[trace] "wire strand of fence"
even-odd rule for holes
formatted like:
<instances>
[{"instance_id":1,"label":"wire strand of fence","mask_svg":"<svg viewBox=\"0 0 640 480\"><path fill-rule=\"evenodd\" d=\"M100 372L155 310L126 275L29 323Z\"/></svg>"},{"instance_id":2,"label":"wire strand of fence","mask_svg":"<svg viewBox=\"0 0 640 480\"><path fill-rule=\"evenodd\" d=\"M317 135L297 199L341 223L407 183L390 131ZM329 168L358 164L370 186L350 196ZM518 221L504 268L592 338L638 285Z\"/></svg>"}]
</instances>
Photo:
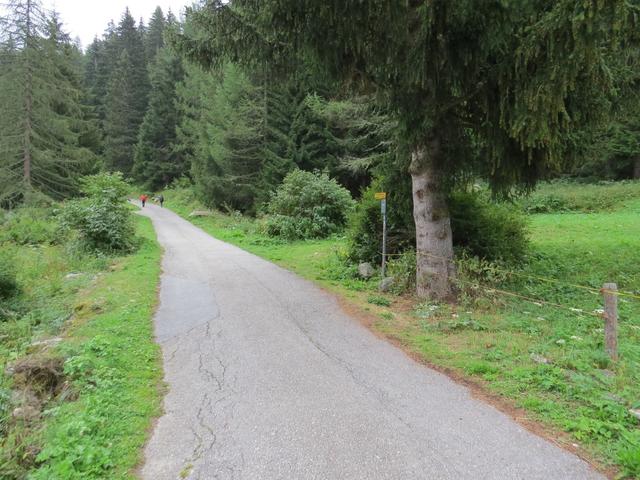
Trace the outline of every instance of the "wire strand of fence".
<instances>
[{"instance_id":1,"label":"wire strand of fence","mask_svg":"<svg viewBox=\"0 0 640 480\"><path fill-rule=\"evenodd\" d=\"M640 295L625 291L620 290L616 291L607 290L603 288L598 288L581 285L555 279L528 274L505 269L495 266L491 267L495 270L505 274L527 278L553 284L566 286L586 291L598 296L605 293L611 294L620 297L633 298L631 299L640 300ZM417 255L424 256L444 261L451 261L448 258L424 252L413 252ZM395 253L393 254L387 253L386 256L394 256L398 257L404 255L403 253ZM383 254L379 252L381 256Z\"/></svg>"},{"instance_id":2,"label":"wire strand of fence","mask_svg":"<svg viewBox=\"0 0 640 480\"><path fill-rule=\"evenodd\" d=\"M488 287L477 283L461 280L456 280L460 283L464 283L473 287L483 289L489 293L497 293L508 296L521 299L538 306L545 306L568 311L579 316L586 315L602 318L602 313L597 311L590 311L578 308L560 304L520 294L513 292L492 287Z\"/></svg>"},{"instance_id":3,"label":"wire strand of fence","mask_svg":"<svg viewBox=\"0 0 640 480\"><path fill-rule=\"evenodd\" d=\"M464 280L458 278L455 282L465 284L479 289L483 289L489 293L497 293L508 296L521 299L537 306L545 306L570 312L578 316L587 315L600 318L603 316L603 312L597 310L591 311L580 308L560 304L524 295L506 290L488 286L475 282ZM437 257L443 259L446 257Z\"/></svg>"}]
</instances>

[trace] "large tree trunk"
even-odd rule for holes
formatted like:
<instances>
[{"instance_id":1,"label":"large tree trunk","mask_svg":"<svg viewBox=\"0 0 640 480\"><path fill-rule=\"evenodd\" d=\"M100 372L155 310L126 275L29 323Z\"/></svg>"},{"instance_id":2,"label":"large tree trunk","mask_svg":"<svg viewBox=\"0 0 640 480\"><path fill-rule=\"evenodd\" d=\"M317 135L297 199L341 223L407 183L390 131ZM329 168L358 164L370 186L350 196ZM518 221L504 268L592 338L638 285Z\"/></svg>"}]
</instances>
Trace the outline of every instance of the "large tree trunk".
<instances>
[{"instance_id":1,"label":"large tree trunk","mask_svg":"<svg viewBox=\"0 0 640 480\"><path fill-rule=\"evenodd\" d=\"M637 156L635 159L634 163L633 174L633 178L636 179L640 179L640 156Z\"/></svg>"},{"instance_id":2,"label":"large tree trunk","mask_svg":"<svg viewBox=\"0 0 640 480\"><path fill-rule=\"evenodd\" d=\"M450 219L441 171L442 161L440 140L436 137L432 137L426 142L413 148L411 158L410 172L412 179L414 215L416 230L416 283L418 296L438 300L448 300L453 294L452 282L455 276L455 270L453 262L453 249Z\"/></svg>"}]
</instances>

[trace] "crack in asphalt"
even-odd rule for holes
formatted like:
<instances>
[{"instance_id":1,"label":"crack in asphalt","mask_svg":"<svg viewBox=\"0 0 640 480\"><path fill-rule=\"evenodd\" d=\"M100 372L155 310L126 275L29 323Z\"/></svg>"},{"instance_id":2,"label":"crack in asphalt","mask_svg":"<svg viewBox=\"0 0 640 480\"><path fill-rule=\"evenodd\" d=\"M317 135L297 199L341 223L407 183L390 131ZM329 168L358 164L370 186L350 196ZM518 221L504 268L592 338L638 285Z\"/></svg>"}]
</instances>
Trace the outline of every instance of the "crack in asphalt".
<instances>
[{"instance_id":1,"label":"crack in asphalt","mask_svg":"<svg viewBox=\"0 0 640 480\"><path fill-rule=\"evenodd\" d=\"M366 391L373 393L385 410L396 418L415 435L424 436L424 431L417 430L411 423L407 421L390 405L388 393L375 387L357 374L354 366L344 359L332 353L317 340L312 335L310 331L299 321L297 316L292 311L290 302L282 298L280 295L254 276L250 277L263 288L270 293L271 297L277 301L284 309L288 319L303 335L308 342L329 359L344 369L354 381ZM452 470L442 461L434 456L433 459L439 462L440 467L448 474L454 474L453 479L459 472ZM432 445L431 452L435 455L437 451L436 447ZM244 267L240 266L241 269L249 273Z\"/></svg>"}]
</instances>

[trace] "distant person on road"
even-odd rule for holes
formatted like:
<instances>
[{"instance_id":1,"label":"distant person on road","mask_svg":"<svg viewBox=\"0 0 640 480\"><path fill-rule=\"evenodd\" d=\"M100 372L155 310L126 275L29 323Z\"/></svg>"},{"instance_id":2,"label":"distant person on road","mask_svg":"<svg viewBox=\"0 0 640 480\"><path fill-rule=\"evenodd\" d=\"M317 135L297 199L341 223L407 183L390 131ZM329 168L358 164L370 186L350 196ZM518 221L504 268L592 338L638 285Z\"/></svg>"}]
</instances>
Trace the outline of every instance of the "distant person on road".
<instances>
[{"instance_id":1,"label":"distant person on road","mask_svg":"<svg viewBox=\"0 0 640 480\"><path fill-rule=\"evenodd\" d=\"M157 197L157 199L162 209L164 201L164 196L161 194L160 193Z\"/></svg>"},{"instance_id":2,"label":"distant person on road","mask_svg":"<svg viewBox=\"0 0 640 480\"><path fill-rule=\"evenodd\" d=\"M146 203L146 202L148 198L146 194L141 194L139 198L140 198L141 204L143 208L145 207Z\"/></svg>"}]
</instances>

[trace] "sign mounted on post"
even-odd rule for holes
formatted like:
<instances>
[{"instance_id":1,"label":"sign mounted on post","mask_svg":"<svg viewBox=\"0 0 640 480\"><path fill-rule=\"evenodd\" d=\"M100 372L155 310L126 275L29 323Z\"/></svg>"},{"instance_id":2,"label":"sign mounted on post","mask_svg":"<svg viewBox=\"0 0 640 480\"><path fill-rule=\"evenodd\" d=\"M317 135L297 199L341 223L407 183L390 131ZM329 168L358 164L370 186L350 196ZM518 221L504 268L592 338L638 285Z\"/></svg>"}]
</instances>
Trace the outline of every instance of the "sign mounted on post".
<instances>
[{"instance_id":1,"label":"sign mounted on post","mask_svg":"<svg viewBox=\"0 0 640 480\"><path fill-rule=\"evenodd\" d=\"M377 200L385 200L387 195L386 192L377 192L374 194L374 198Z\"/></svg>"},{"instance_id":2,"label":"sign mounted on post","mask_svg":"<svg viewBox=\"0 0 640 480\"><path fill-rule=\"evenodd\" d=\"M386 251L387 229L387 192L375 192L374 198L381 201L381 211L383 219L383 228L382 251L382 261L381 268L382 278L385 278L386 268Z\"/></svg>"}]
</instances>

